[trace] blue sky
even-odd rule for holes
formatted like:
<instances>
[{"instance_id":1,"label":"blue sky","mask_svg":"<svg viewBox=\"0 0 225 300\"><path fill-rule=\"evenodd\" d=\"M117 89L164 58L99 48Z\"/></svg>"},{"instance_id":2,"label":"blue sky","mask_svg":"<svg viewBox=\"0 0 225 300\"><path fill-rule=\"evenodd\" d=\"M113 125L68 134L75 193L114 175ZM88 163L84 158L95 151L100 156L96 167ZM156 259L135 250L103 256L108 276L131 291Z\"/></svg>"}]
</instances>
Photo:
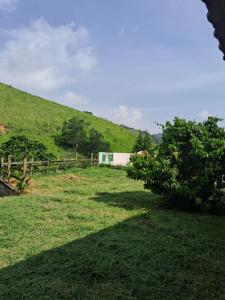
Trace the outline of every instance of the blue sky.
<instances>
[{"instance_id":1,"label":"blue sky","mask_svg":"<svg viewBox=\"0 0 225 300\"><path fill-rule=\"evenodd\" d=\"M206 18L206 9L201 0L159 0L155 1L151 0L0 0L0 80L27 91L81 110L88 110L111 120L155 133L159 131L154 122L163 123L178 116L190 119L203 120L209 115L218 115L224 118L225 100L225 73L222 55L218 49L218 43L213 36L213 30Z\"/></svg>"}]
</instances>

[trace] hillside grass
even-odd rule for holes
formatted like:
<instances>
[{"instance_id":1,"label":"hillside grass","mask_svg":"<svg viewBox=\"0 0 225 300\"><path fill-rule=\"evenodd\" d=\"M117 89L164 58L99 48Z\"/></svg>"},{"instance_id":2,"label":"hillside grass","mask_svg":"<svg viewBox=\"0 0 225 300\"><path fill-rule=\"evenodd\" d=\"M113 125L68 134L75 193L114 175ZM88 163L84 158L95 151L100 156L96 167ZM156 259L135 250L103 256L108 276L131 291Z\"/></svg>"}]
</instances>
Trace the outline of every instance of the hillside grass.
<instances>
[{"instance_id":1,"label":"hillside grass","mask_svg":"<svg viewBox=\"0 0 225 300\"><path fill-rule=\"evenodd\" d=\"M24 134L34 139L44 143L53 154L63 154L64 150L55 144L55 137L60 134L60 129L62 128L63 122L73 117L78 117L83 119L89 123L91 127L93 127L103 134L105 140L109 142L113 152L131 152L133 146L136 138L136 133L122 127L107 120L79 111L29 94L4 84L0 83L0 123L9 126L10 128L9 134L5 136L0 136L0 142L7 140L10 136L18 134Z\"/></svg>"},{"instance_id":2,"label":"hillside grass","mask_svg":"<svg viewBox=\"0 0 225 300\"><path fill-rule=\"evenodd\" d=\"M186 213L165 209L154 195L144 190L141 183L129 180L124 171L101 168L92 168L33 179L27 195L0 199L0 299L155 299L169 299L173 300L188 299L224 299L225 291L225 218L221 217Z\"/></svg>"}]
</instances>

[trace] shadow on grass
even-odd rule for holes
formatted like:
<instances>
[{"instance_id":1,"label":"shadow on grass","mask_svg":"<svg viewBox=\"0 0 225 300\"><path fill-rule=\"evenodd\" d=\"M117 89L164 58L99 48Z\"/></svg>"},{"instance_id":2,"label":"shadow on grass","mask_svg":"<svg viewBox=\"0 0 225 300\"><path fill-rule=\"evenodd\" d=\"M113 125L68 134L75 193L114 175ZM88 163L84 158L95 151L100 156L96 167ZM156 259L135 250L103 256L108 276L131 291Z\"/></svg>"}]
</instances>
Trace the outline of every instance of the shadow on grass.
<instances>
[{"instance_id":1,"label":"shadow on grass","mask_svg":"<svg viewBox=\"0 0 225 300\"><path fill-rule=\"evenodd\" d=\"M54 249L44 252L13 265L0 270L0 299L148 299L224 299L225 291L225 255L224 218L217 218L213 216L203 216L155 210L146 214L132 218L99 232ZM127 198L128 204L124 199L124 193L107 196L109 203L128 207L133 209L135 200L141 193L128 193ZM143 193L143 204L147 199L147 194ZM94 200L102 201L102 196L100 196ZM117 203L116 196L120 198Z\"/></svg>"},{"instance_id":2,"label":"shadow on grass","mask_svg":"<svg viewBox=\"0 0 225 300\"><path fill-rule=\"evenodd\" d=\"M128 192L108 193L110 192L97 193L92 199L97 202L103 202L109 205L110 206L114 206L124 208L128 210L133 210L142 208L145 209L158 208L162 208L164 207L163 202L160 197L148 191L136 191L132 192Z\"/></svg>"}]
</instances>

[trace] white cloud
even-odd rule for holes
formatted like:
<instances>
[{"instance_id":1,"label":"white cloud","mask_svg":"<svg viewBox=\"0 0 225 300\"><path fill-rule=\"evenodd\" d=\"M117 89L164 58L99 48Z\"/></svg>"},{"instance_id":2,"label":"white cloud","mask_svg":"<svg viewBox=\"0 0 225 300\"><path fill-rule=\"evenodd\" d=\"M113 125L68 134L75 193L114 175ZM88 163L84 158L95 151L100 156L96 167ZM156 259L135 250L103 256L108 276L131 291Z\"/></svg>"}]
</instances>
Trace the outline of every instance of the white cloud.
<instances>
[{"instance_id":1,"label":"white cloud","mask_svg":"<svg viewBox=\"0 0 225 300\"><path fill-rule=\"evenodd\" d=\"M139 109L131 107L129 107L125 105L119 105L113 112L113 121L130 126L136 126L141 119L142 118L142 114Z\"/></svg>"},{"instance_id":2,"label":"white cloud","mask_svg":"<svg viewBox=\"0 0 225 300\"><path fill-rule=\"evenodd\" d=\"M214 115L210 113L206 110L203 110L199 115L199 119L202 121L204 121L208 119L208 117L212 116Z\"/></svg>"},{"instance_id":3,"label":"white cloud","mask_svg":"<svg viewBox=\"0 0 225 300\"><path fill-rule=\"evenodd\" d=\"M0 0L0 10L7 11L7 12L11 12L15 10L17 5L18 0Z\"/></svg>"},{"instance_id":4,"label":"white cloud","mask_svg":"<svg viewBox=\"0 0 225 300\"><path fill-rule=\"evenodd\" d=\"M83 107L88 104L88 100L86 96L80 95L76 93L71 92L67 92L62 98L60 102L61 103L68 106L76 108L79 107Z\"/></svg>"},{"instance_id":5,"label":"white cloud","mask_svg":"<svg viewBox=\"0 0 225 300\"><path fill-rule=\"evenodd\" d=\"M92 71L95 67L97 63L97 59L92 48L89 44L89 34L86 28L82 27L77 27L73 24L68 25L52 26L42 18L32 22L30 26L14 30L8 32L10 38L0 51L0 80L29 91L41 94L53 91L61 88L65 89L69 85L74 85L83 73Z\"/></svg>"},{"instance_id":6,"label":"white cloud","mask_svg":"<svg viewBox=\"0 0 225 300\"><path fill-rule=\"evenodd\" d=\"M88 71L92 69L96 66L97 62L97 59L93 56L92 55L92 50L90 49L82 49L75 55L75 61L77 65L80 69L84 71Z\"/></svg>"}]
</instances>

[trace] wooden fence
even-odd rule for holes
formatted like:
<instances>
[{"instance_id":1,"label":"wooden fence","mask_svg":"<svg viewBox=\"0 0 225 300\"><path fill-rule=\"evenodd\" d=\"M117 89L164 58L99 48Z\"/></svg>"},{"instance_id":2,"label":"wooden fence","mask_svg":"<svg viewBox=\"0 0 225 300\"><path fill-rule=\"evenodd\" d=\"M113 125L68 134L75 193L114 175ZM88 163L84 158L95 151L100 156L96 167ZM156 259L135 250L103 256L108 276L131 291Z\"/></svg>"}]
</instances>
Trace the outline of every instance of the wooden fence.
<instances>
[{"instance_id":1,"label":"wooden fence","mask_svg":"<svg viewBox=\"0 0 225 300\"><path fill-rule=\"evenodd\" d=\"M77 157L68 159L60 158L59 156L57 160L45 161L36 161L33 159L29 160L25 157L23 161L17 162L12 160L10 155L7 160L1 157L0 170L0 178L9 183L12 178L19 181L24 180L29 180L30 177L35 174L52 173L57 172L71 168L83 168L90 167L98 165L98 158L94 157L92 154L90 158L79 158Z\"/></svg>"}]
</instances>

